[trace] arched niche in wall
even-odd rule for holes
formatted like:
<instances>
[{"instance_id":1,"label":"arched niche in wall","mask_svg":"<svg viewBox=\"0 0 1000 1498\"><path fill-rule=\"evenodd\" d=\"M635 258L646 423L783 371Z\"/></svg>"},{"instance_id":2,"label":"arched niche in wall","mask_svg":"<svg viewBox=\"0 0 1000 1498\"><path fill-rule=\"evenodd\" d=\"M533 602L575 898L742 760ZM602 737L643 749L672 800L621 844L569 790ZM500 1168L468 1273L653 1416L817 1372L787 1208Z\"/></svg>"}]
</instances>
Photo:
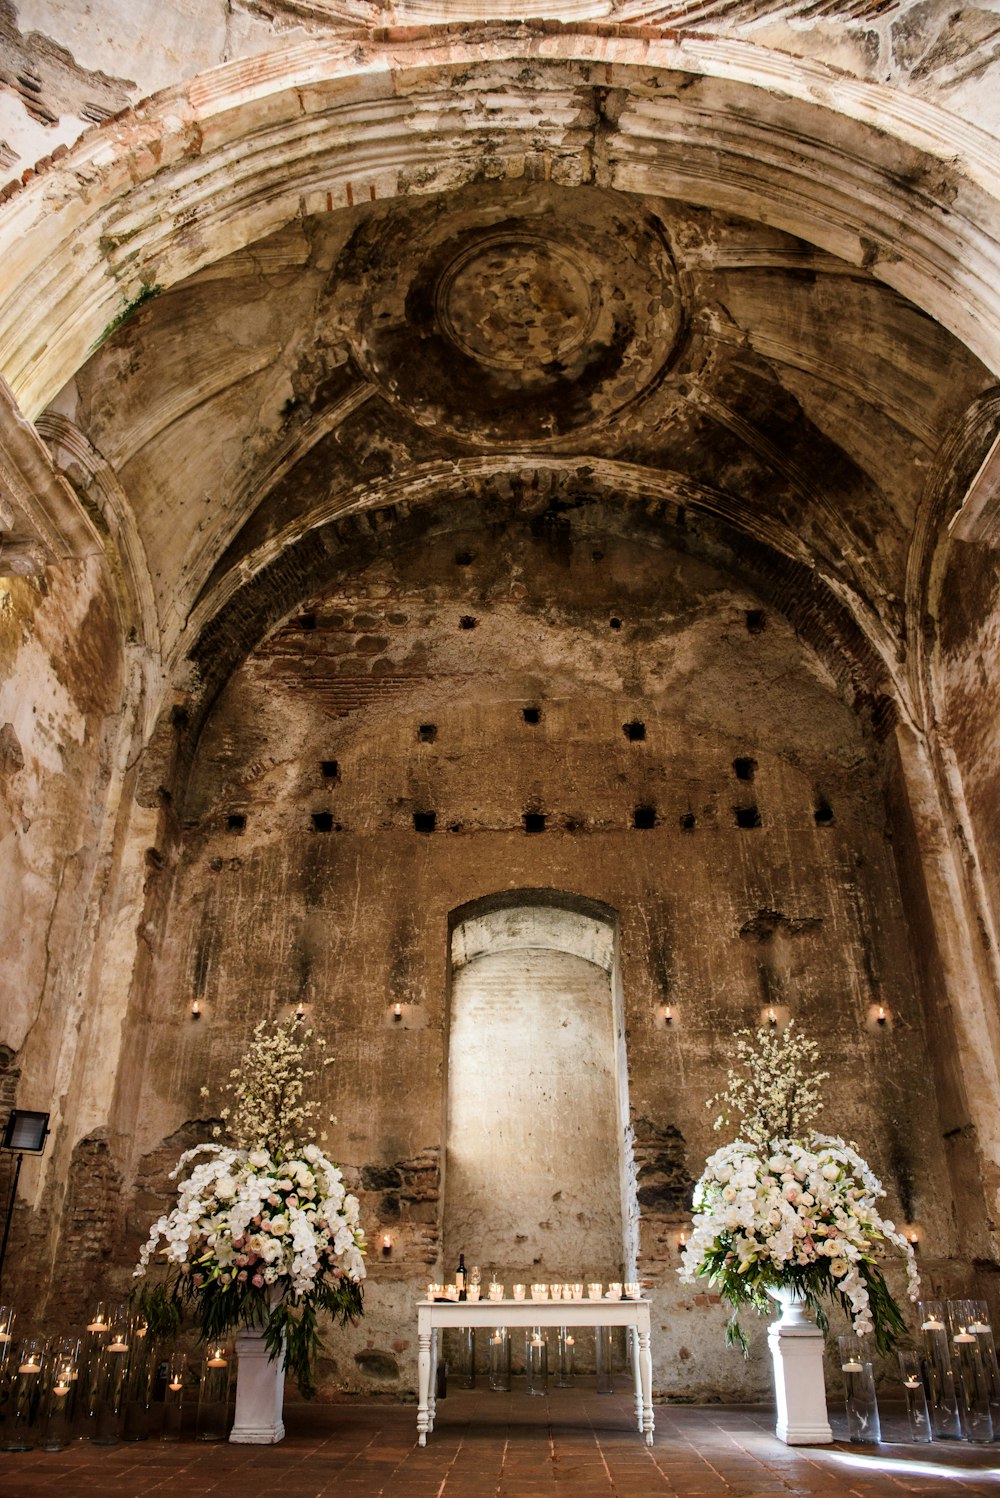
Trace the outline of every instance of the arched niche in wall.
<instances>
[{"instance_id":1,"label":"arched niche in wall","mask_svg":"<svg viewBox=\"0 0 1000 1498\"><path fill-rule=\"evenodd\" d=\"M507 1281L634 1278L636 1211L621 996L617 965L617 916L610 908L588 900L547 891L518 891L480 900L453 913L451 925L444 1228L446 1264L465 1251L468 1261L490 1266Z\"/></svg>"}]
</instances>

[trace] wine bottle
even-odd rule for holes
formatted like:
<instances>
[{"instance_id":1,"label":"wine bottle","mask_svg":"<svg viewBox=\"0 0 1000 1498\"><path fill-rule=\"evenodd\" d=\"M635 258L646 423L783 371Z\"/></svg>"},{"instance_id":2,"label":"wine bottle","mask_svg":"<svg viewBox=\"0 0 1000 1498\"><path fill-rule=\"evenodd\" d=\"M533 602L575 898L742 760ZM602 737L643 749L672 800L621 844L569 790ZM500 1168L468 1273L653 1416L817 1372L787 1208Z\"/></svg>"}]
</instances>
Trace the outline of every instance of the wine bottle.
<instances>
[{"instance_id":1,"label":"wine bottle","mask_svg":"<svg viewBox=\"0 0 1000 1498\"><path fill-rule=\"evenodd\" d=\"M458 1292L458 1297L461 1302L467 1300L467 1274L464 1257L464 1253L460 1253L458 1265L455 1276L455 1281Z\"/></svg>"}]
</instances>

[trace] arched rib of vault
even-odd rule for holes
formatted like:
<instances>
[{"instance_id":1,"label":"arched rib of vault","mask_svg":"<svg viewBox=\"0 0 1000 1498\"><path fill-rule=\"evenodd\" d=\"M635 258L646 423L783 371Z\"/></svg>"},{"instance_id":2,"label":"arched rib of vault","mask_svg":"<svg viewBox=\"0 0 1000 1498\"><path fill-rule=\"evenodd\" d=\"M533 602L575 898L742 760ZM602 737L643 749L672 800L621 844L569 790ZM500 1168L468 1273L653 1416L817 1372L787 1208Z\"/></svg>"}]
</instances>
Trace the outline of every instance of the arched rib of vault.
<instances>
[{"instance_id":1,"label":"arched rib of vault","mask_svg":"<svg viewBox=\"0 0 1000 1498\"><path fill-rule=\"evenodd\" d=\"M211 70L93 131L7 203L0 215L0 251L6 279L0 307L0 365L27 414L36 415L139 299L282 227L297 216L397 194L439 191L476 177L540 173L562 182L594 181L628 191L673 197L763 220L868 269L946 326L1000 373L1000 173L992 138L933 105L746 42L689 36L656 38L591 27L586 34L539 24L495 24L458 39L445 28L420 35L382 33L370 44L322 39Z\"/></svg>"},{"instance_id":2,"label":"arched rib of vault","mask_svg":"<svg viewBox=\"0 0 1000 1498\"><path fill-rule=\"evenodd\" d=\"M678 475L659 475L611 461L591 459L564 464L513 455L504 466L493 457L421 466L405 476L354 492L273 541L223 579L192 619L186 661L176 664L175 680L194 674L197 685L189 707L188 755L217 695L242 660L276 625L319 588L372 562L384 545L417 545L425 535L488 521L483 512L490 505L510 517L586 515L588 507L598 511L604 532L620 522L624 532L657 546L683 545L746 579L760 596L785 614L828 669L844 695L882 734L908 706L893 673L893 642L875 645L832 580L821 575L799 537L763 517L748 517L730 497L702 489Z\"/></svg>"}]
</instances>

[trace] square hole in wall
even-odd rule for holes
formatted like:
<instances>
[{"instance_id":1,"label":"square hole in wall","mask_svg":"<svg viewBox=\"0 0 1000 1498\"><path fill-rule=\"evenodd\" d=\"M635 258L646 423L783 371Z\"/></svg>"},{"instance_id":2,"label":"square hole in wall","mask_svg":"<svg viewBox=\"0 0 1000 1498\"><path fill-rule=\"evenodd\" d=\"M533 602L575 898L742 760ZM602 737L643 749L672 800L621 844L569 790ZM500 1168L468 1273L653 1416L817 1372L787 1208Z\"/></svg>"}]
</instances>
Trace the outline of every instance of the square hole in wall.
<instances>
[{"instance_id":1,"label":"square hole in wall","mask_svg":"<svg viewBox=\"0 0 1000 1498\"><path fill-rule=\"evenodd\" d=\"M759 810L755 805L734 807L735 822L737 827L744 829L760 828L762 824Z\"/></svg>"},{"instance_id":2,"label":"square hole in wall","mask_svg":"<svg viewBox=\"0 0 1000 1498\"><path fill-rule=\"evenodd\" d=\"M526 724L535 725L539 724L541 720L541 709L536 706L522 708L522 714L523 720Z\"/></svg>"},{"instance_id":3,"label":"square hole in wall","mask_svg":"<svg viewBox=\"0 0 1000 1498\"><path fill-rule=\"evenodd\" d=\"M456 552L454 560L456 566L463 567L467 567L471 565L474 559L474 554L469 550L461 550Z\"/></svg>"},{"instance_id":4,"label":"square hole in wall","mask_svg":"<svg viewBox=\"0 0 1000 1498\"><path fill-rule=\"evenodd\" d=\"M433 811L418 811L413 813L413 825L415 830L422 833L431 833L435 830L436 824L436 813Z\"/></svg>"},{"instance_id":5,"label":"square hole in wall","mask_svg":"<svg viewBox=\"0 0 1000 1498\"><path fill-rule=\"evenodd\" d=\"M317 620L315 613L308 613L300 616L297 622L299 629L306 631L311 631L316 629Z\"/></svg>"},{"instance_id":6,"label":"square hole in wall","mask_svg":"<svg viewBox=\"0 0 1000 1498\"><path fill-rule=\"evenodd\" d=\"M634 808L633 815L633 828L642 830L655 828L656 823L656 811L653 805L639 805Z\"/></svg>"},{"instance_id":7,"label":"square hole in wall","mask_svg":"<svg viewBox=\"0 0 1000 1498\"><path fill-rule=\"evenodd\" d=\"M339 765L337 760L322 760L320 764L322 778L329 780L334 780L339 779Z\"/></svg>"},{"instance_id":8,"label":"square hole in wall","mask_svg":"<svg viewBox=\"0 0 1000 1498\"><path fill-rule=\"evenodd\" d=\"M432 743L436 740L438 732L437 726L431 723L424 723L419 725L417 735L419 742Z\"/></svg>"},{"instance_id":9,"label":"square hole in wall","mask_svg":"<svg viewBox=\"0 0 1000 1498\"><path fill-rule=\"evenodd\" d=\"M468 615L462 615L459 621L459 627L463 630L472 630L476 628L479 620L474 616Z\"/></svg>"},{"instance_id":10,"label":"square hole in wall","mask_svg":"<svg viewBox=\"0 0 1000 1498\"><path fill-rule=\"evenodd\" d=\"M228 832L235 834L241 834L245 831L247 818L244 814L238 813L232 813L227 816L226 826Z\"/></svg>"},{"instance_id":11,"label":"square hole in wall","mask_svg":"<svg viewBox=\"0 0 1000 1498\"><path fill-rule=\"evenodd\" d=\"M531 834L535 834L544 832L546 823L546 818L545 814L536 812L526 812L523 817L523 821L525 832Z\"/></svg>"},{"instance_id":12,"label":"square hole in wall","mask_svg":"<svg viewBox=\"0 0 1000 1498\"><path fill-rule=\"evenodd\" d=\"M767 618L765 611L758 609L745 610L745 619L747 631L752 634L760 634L766 628Z\"/></svg>"},{"instance_id":13,"label":"square hole in wall","mask_svg":"<svg viewBox=\"0 0 1000 1498\"><path fill-rule=\"evenodd\" d=\"M325 811L311 813L311 823L314 831L327 833L334 830L334 826L332 814Z\"/></svg>"},{"instance_id":14,"label":"square hole in wall","mask_svg":"<svg viewBox=\"0 0 1000 1498\"><path fill-rule=\"evenodd\" d=\"M681 815L679 819L680 828L684 831L693 831L696 826L696 818L693 812L688 812Z\"/></svg>"},{"instance_id":15,"label":"square hole in wall","mask_svg":"<svg viewBox=\"0 0 1000 1498\"><path fill-rule=\"evenodd\" d=\"M816 803L814 813L814 819L817 826L827 826L833 823L834 819L833 809L825 798L819 798Z\"/></svg>"},{"instance_id":16,"label":"square hole in wall","mask_svg":"<svg viewBox=\"0 0 1000 1498\"><path fill-rule=\"evenodd\" d=\"M739 757L733 760L733 768L736 778L741 781L748 782L753 780L755 772L758 767L757 761L749 757Z\"/></svg>"},{"instance_id":17,"label":"square hole in wall","mask_svg":"<svg viewBox=\"0 0 1000 1498\"><path fill-rule=\"evenodd\" d=\"M644 741L646 737L646 726L642 721L636 720L623 724L623 731L628 741L633 742L637 742Z\"/></svg>"}]
</instances>

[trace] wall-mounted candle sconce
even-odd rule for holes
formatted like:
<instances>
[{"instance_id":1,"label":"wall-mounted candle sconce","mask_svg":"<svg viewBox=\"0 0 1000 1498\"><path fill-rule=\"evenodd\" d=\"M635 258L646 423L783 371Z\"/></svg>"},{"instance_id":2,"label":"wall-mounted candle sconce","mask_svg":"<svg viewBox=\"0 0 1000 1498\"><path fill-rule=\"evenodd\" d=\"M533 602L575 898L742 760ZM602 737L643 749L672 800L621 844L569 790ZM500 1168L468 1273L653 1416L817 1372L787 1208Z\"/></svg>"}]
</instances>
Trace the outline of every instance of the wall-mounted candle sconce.
<instances>
[{"instance_id":1,"label":"wall-mounted candle sconce","mask_svg":"<svg viewBox=\"0 0 1000 1498\"><path fill-rule=\"evenodd\" d=\"M403 1007L400 1002L396 1002L393 1007L393 1022L401 1022L403 1017Z\"/></svg>"},{"instance_id":2,"label":"wall-mounted candle sconce","mask_svg":"<svg viewBox=\"0 0 1000 1498\"><path fill-rule=\"evenodd\" d=\"M876 1023L880 1025L885 1025L887 1018L886 1012L883 1006L879 1005L877 1009L876 1019Z\"/></svg>"},{"instance_id":3,"label":"wall-mounted candle sconce","mask_svg":"<svg viewBox=\"0 0 1000 1498\"><path fill-rule=\"evenodd\" d=\"M768 1029L784 1029L788 1024L791 1017L788 1007L782 1004L770 1003L761 1007L759 1012L758 1027Z\"/></svg>"},{"instance_id":4,"label":"wall-mounted candle sconce","mask_svg":"<svg viewBox=\"0 0 1000 1498\"><path fill-rule=\"evenodd\" d=\"M869 1005L867 1019L868 1027L873 1030L878 1029L885 1029L891 1027L891 1012L881 1003Z\"/></svg>"},{"instance_id":5,"label":"wall-mounted candle sconce","mask_svg":"<svg viewBox=\"0 0 1000 1498\"><path fill-rule=\"evenodd\" d=\"M915 1254L919 1252L921 1235L919 1229L914 1226L905 1229L905 1236L911 1248Z\"/></svg>"},{"instance_id":6,"label":"wall-mounted candle sconce","mask_svg":"<svg viewBox=\"0 0 1000 1498\"><path fill-rule=\"evenodd\" d=\"M299 1000L295 1009L295 1018L297 1022L301 1022L305 1017L305 1008L303 1002Z\"/></svg>"},{"instance_id":7,"label":"wall-mounted candle sconce","mask_svg":"<svg viewBox=\"0 0 1000 1498\"><path fill-rule=\"evenodd\" d=\"M192 1020L196 1020L200 1019L202 1013L199 999L197 997L192 1001L191 1010L191 1016Z\"/></svg>"},{"instance_id":8,"label":"wall-mounted candle sconce","mask_svg":"<svg viewBox=\"0 0 1000 1498\"><path fill-rule=\"evenodd\" d=\"M384 1256L391 1254L393 1246L392 1236L388 1231L382 1234L381 1243L381 1251Z\"/></svg>"},{"instance_id":9,"label":"wall-mounted candle sconce","mask_svg":"<svg viewBox=\"0 0 1000 1498\"><path fill-rule=\"evenodd\" d=\"M687 1242L687 1235L686 1231L682 1230L677 1235L676 1243L678 1252L682 1254Z\"/></svg>"}]
</instances>

